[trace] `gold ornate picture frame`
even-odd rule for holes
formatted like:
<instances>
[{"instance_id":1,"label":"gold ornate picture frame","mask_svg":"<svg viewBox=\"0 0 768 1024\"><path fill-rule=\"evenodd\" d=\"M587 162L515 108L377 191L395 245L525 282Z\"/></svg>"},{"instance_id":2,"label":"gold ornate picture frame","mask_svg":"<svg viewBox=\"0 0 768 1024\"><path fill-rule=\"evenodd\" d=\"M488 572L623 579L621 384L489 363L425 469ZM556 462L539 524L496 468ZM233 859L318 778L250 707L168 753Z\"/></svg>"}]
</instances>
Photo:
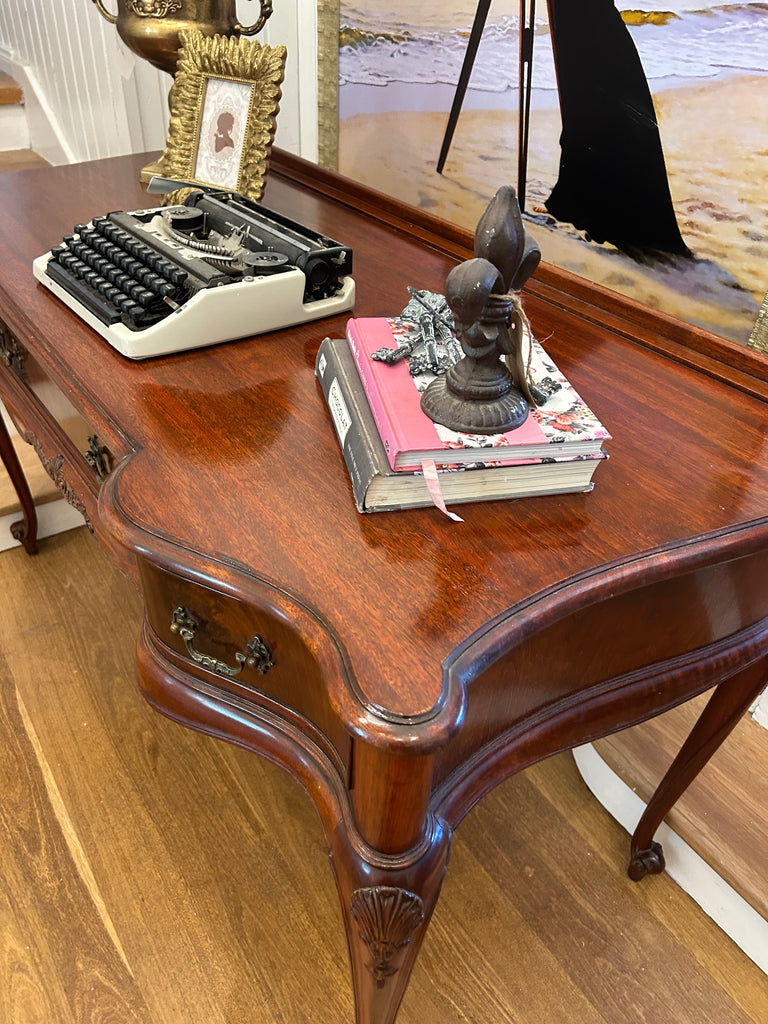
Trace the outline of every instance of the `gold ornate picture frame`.
<instances>
[{"instance_id":1,"label":"gold ornate picture frame","mask_svg":"<svg viewBox=\"0 0 768 1024\"><path fill-rule=\"evenodd\" d=\"M763 301L751 333L749 340L749 347L768 355L768 292Z\"/></svg>"},{"instance_id":2,"label":"gold ornate picture frame","mask_svg":"<svg viewBox=\"0 0 768 1024\"><path fill-rule=\"evenodd\" d=\"M175 179L231 189L258 201L263 192L270 152L274 138L286 58L285 46L271 46L245 39L220 35L208 36L198 32L181 32L177 68L169 98L170 114L168 137L161 163L162 175Z\"/></svg>"}]
</instances>

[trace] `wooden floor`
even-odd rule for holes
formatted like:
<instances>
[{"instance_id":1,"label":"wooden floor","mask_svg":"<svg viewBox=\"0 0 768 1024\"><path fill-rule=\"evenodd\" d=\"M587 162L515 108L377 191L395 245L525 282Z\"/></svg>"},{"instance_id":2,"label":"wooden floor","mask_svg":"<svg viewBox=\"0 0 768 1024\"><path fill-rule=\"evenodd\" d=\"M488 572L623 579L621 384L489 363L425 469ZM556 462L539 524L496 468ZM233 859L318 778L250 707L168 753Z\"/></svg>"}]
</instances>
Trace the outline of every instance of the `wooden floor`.
<instances>
[{"instance_id":1,"label":"wooden floor","mask_svg":"<svg viewBox=\"0 0 768 1024\"><path fill-rule=\"evenodd\" d=\"M85 528L47 539L33 559L17 548L0 554L0 586L5 595L0 637L0 1023L9 1024L350 1024L352 1011L344 942L319 822L308 799L290 779L251 755L168 722L144 704L133 682L133 649L142 613L133 586L108 565ZM550 760L498 787L459 828L443 892L398 1024L764 1024L768 1019L768 980L666 876L632 884L625 873L628 838L586 790L568 754Z\"/></svg>"},{"instance_id":2,"label":"wooden floor","mask_svg":"<svg viewBox=\"0 0 768 1024\"><path fill-rule=\"evenodd\" d=\"M49 166L47 161L31 150L15 150L13 151L0 152L0 171L22 170Z\"/></svg>"},{"instance_id":3,"label":"wooden floor","mask_svg":"<svg viewBox=\"0 0 768 1024\"><path fill-rule=\"evenodd\" d=\"M60 499L61 493L46 472L33 447L25 442L18 434L14 434L12 440L23 471L36 506ZM4 470L0 469L0 517L20 511L20 506L16 492L11 479Z\"/></svg>"},{"instance_id":4,"label":"wooden floor","mask_svg":"<svg viewBox=\"0 0 768 1024\"><path fill-rule=\"evenodd\" d=\"M749 715L745 715L727 741L695 780L667 817L666 823L747 902L764 920L768 921L768 730L760 725ZM615 773L646 803L705 705L709 695L705 695L652 720L604 739L595 744L597 751Z\"/></svg>"}]
</instances>

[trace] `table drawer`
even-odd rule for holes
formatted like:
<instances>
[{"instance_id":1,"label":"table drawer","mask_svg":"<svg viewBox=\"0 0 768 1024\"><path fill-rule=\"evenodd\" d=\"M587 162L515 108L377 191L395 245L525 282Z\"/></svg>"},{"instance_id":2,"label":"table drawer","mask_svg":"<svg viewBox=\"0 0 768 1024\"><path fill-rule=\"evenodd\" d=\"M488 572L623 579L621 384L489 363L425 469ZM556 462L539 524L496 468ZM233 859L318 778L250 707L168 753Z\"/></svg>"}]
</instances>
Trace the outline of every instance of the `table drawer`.
<instances>
[{"instance_id":1,"label":"table drawer","mask_svg":"<svg viewBox=\"0 0 768 1024\"><path fill-rule=\"evenodd\" d=\"M148 622L157 639L168 648L171 659L187 672L218 684L275 711L307 733L329 753L346 775L350 765L351 739L329 699L321 667L309 644L286 613L283 594L279 610L273 602L274 593L267 583L255 586L262 589L247 603L141 558L139 566Z\"/></svg>"},{"instance_id":2,"label":"table drawer","mask_svg":"<svg viewBox=\"0 0 768 1024\"><path fill-rule=\"evenodd\" d=\"M6 324L0 321L0 373L2 397L10 415L22 437L34 447L44 467L67 500L84 514L90 525L88 513L94 511L96 497L101 484L113 467L114 460L111 452L94 430L75 408L61 389L55 385Z\"/></svg>"}]
</instances>

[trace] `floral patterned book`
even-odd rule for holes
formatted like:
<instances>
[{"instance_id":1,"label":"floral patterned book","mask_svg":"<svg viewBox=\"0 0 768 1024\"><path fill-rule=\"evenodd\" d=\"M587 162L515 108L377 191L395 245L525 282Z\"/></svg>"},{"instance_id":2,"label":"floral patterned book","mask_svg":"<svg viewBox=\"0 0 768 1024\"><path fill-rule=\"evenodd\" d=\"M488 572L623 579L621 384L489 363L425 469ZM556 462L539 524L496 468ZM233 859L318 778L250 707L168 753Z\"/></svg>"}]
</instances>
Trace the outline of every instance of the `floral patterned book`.
<instances>
[{"instance_id":1,"label":"floral patterned book","mask_svg":"<svg viewBox=\"0 0 768 1024\"><path fill-rule=\"evenodd\" d=\"M417 472L424 461L433 460L439 468L474 465L493 466L533 460L566 459L598 456L610 434L560 371L537 341L529 339L530 350L526 355L530 383L545 400L530 413L524 424L512 431L493 435L458 433L431 421L420 409L420 395L435 376L431 371L413 373L406 358L393 362L382 361L381 354L398 348L411 326L401 318L353 318L348 321L346 336L391 468L397 471Z\"/></svg>"},{"instance_id":2,"label":"floral patterned book","mask_svg":"<svg viewBox=\"0 0 768 1024\"><path fill-rule=\"evenodd\" d=\"M436 504L435 496L423 472L394 471L389 464L362 384L346 339L327 339L320 344L316 365L316 372L338 439L351 483L354 500L359 512L397 511ZM594 471L607 454L601 451L593 455L518 461L511 463L454 465L436 471L443 505L591 491Z\"/></svg>"}]
</instances>

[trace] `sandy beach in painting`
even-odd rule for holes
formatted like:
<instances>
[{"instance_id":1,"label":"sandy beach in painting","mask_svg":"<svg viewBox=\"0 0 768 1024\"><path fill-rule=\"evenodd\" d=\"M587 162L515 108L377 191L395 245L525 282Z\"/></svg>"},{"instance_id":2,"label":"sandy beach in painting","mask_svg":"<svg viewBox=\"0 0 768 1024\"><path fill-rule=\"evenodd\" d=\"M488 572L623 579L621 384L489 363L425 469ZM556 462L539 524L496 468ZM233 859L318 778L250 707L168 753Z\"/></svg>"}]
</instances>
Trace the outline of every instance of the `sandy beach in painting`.
<instances>
[{"instance_id":1,"label":"sandy beach in painting","mask_svg":"<svg viewBox=\"0 0 768 1024\"><path fill-rule=\"evenodd\" d=\"M746 342L768 284L768 75L733 74L711 79L675 77L672 88L654 88L654 98L666 159L670 186L681 232L696 259L641 265L609 246L590 243L569 225L553 223L542 207L558 176L560 119L556 89L534 89L530 128L527 192L528 224L547 261L735 341ZM506 89L506 97L476 91L462 111L442 176L435 172L453 89L443 84L416 81L381 84L342 83L342 110L339 129L340 172L452 222L472 228L499 185L517 182L517 103L515 90ZM436 282L418 282L432 288Z\"/></svg>"}]
</instances>

